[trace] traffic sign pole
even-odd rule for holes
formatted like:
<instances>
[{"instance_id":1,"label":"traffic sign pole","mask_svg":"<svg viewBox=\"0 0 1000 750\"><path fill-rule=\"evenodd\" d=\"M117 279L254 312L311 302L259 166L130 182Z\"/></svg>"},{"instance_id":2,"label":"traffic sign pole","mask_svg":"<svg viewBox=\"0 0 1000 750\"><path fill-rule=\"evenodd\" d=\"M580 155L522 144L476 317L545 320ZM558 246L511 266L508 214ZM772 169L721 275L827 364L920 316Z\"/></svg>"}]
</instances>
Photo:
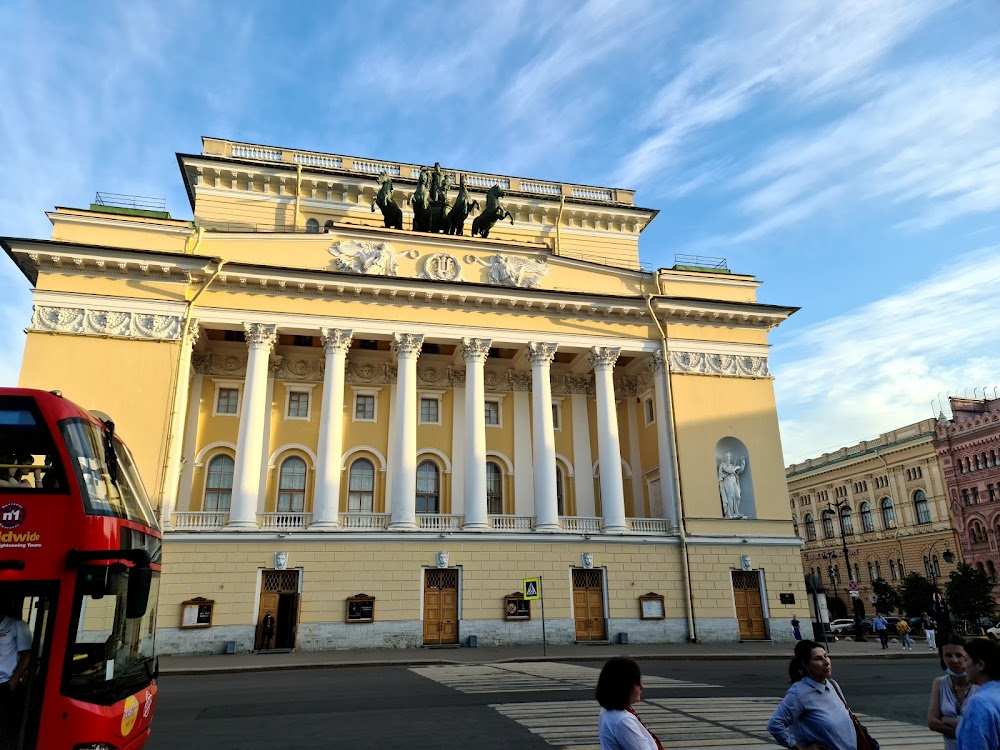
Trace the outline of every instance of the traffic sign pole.
<instances>
[{"instance_id":1,"label":"traffic sign pole","mask_svg":"<svg viewBox=\"0 0 1000 750\"><path fill-rule=\"evenodd\" d=\"M542 588L542 576L541 573L538 577L538 590L541 607L542 626L543 644L543 657L547 657L546 629L545 624L544 599Z\"/></svg>"}]
</instances>

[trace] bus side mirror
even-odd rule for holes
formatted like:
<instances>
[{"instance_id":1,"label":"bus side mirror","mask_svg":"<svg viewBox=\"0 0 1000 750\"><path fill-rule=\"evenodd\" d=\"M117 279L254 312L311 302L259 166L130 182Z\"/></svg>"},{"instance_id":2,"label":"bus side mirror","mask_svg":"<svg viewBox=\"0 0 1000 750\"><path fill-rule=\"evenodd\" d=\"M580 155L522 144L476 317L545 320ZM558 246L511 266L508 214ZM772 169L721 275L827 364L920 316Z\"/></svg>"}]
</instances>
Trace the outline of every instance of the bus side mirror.
<instances>
[{"instance_id":1,"label":"bus side mirror","mask_svg":"<svg viewBox=\"0 0 1000 750\"><path fill-rule=\"evenodd\" d=\"M153 570L149 567L141 566L134 566L129 569L125 617L129 619L140 618L146 614L150 594Z\"/></svg>"}]
</instances>

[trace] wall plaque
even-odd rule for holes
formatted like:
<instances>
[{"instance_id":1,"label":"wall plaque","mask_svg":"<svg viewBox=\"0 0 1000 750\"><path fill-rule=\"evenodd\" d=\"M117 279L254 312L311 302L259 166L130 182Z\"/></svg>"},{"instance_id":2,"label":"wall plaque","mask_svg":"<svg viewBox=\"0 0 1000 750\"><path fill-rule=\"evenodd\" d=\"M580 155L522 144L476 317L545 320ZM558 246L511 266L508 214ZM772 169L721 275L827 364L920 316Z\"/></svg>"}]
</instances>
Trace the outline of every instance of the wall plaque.
<instances>
[{"instance_id":1,"label":"wall plaque","mask_svg":"<svg viewBox=\"0 0 1000 750\"><path fill-rule=\"evenodd\" d=\"M522 592L516 592L504 597L504 616L506 620L531 620L530 600L525 600Z\"/></svg>"},{"instance_id":2,"label":"wall plaque","mask_svg":"<svg viewBox=\"0 0 1000 750\"><path fill-rule=\"evenodd\" d=\"M639 597L641 619L645 620L652 619L665 619L665 611L664 596L649 591L648 593Z\"/></svg>"},{"instance_id":3,"label":"wall plaque","mask_svg":"<svg viewBox=\"0 0 1000 750\"><path fill-rule=\"evenodd\" d=\"M198 597L196 598L182 602L182 617L181 628L206 628L211 627L212 623L214 604L214 600Z\"/></svg>"},{"instance_id":4,"label":"wall plaque","mask_svg":"<svg viewBox=\"0 0 1000 750\"><path fill-rule=\"evenodd\" d=\"M352 597L347 598L346 622L351 623L370 623L374 621L374 609L375 597L362 593L360 593Z\"/></svg>"}]
</instances>

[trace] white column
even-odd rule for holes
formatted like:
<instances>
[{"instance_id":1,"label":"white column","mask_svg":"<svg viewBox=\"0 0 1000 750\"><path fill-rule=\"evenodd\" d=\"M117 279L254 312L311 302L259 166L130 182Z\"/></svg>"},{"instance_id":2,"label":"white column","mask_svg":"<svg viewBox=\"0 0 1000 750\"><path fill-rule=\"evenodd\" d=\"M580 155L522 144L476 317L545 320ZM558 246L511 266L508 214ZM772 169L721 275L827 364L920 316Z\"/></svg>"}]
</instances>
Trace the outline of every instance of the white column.
<instances>
[{"instance_id":1,"label":"white column","mask_svg":"<svg viewBox=\"0 0 1000 750\"><path fill-rule=\"evenodd\" d=\"M352 330L320 328L320 337L326 353L317 461L317 474L312 521L309 528L313 530L334 529L340 525L338 519L341 477L346 356L351 344Z\"/></svg>"},{"instance_id":2,"label":"white column","mask_svg":"<svg viewBox=\"0 0 1000 750\"><path fill-rule=\"evenodd\" d=\"M590 360L595 372L595 393L597 409L597 420L601 499L605 530L609 533L619 533L627 531L625 514L620 446L612 372L620 352L619 348L595 347L590 355Z\"/></svg>"},{"instance_id":3,"label":"white column","mask_svg":"<svg viewBox=\"0 0 1000 750\"><path fill-rule=\"evenodd\" d=\"M164 531L172 530L172 514L176 507L180 476L184 426L188 404L192 350L199 336L199 325L197 320L190 320L186 331L182 331L182 336L178 362L176 386L172 407L167 444L167 453L164 471L160 508L161 524Z\"/></svg>"},{"instance_id":4,"label":"white column","mask_svg":"<svg viewBox=\"0 0 1000 750\"><path fill-rule=\"evenodd\" d=\"M513 391L513 399L514 469L514 514L520 516L533 516L535 507L533 482L534 470L531 441L522 437L529 435L531 430L531 414L529 393L525 391Z\"/></svg>"},{"instance_id":5,"label":"white column","mask_svg":"<svg viewBox=\"0 0 1000 750\"><path fill-rule=\"evenodd\" d=\"M586 387L582 386L582 390L574 390L571 397L572 409L574 477L576 516L591 517L596 516L596 507L594 491L590 426ZM577 388L581 387L578 383Z\"/></svg>"},{"instance_id":6,"label":"white column","mask_svg":"<svg viewBox=\"0 0 1000 750\"><path fill-rule=\"evenodd\" d=\"M411 530L417 528L415 512L416 477L416 455L417 381L416 366L423 339L422 335L396 333L392 345L398 361L398 371L393 418L395 422L394 449L392 453L396 458L398 466L394 476L392 489L390 530Z\"/></svg>"},{"instance_id":7,"label":"white column","mask_svg":"<svg viewBox=\"0 0 1000 750\"><path fill-rule=\"evenodd\" d=\"M465 432L466 442L464 476L464 530L482 531L490 528L487 503L485 415L484 398L484 366L491 344L491 340L463 338L461 345L461 352L466 364L465 391Z\"/></svg>"},{"instance_id":8,"label":"white column","mask_svg":"<svg viewBox=\"0 0 1000 750\"><path fill-rule=\"evenodd\" d=\"M638 424L634 382L630 383L624 383L623 393L628 433L629 459L632 469L632 483L633 511L634 517L650 518L652 516L645 511L641 458L640 454Z\"/></svg>"},{"instance_id":9,"label":"white column","mask_svg":"<svg viewBox=\"0 0 1000 750\"><path fill-rule=\"evenodd\" d=\"M276 340L276 326L256 323L243 323L248 349L247 372L243 391L234 474L233 494L228 529L258 529L256 514L262 466L262 456L265 421L270 415L267 400L269 354Z\"/></svg>"},{"instance_id":10,"label":"white column","mask_svg":"<svg viewBox=\"0 0 1000 750\"><path fill-rule=\"evenodd\" d=\"M532 438L534 458L534 490L536 531L560 531L556 487L556 467L551 395L550 366L557 348L557 344L533 342L528 345L528 356L532 370Z\"/></svg>"},{"instance_id":11,"label":"white column","mask_svg":"<svg viewBox=\"0 0 1000 750\"><path fill-rule=\"evenodd\" d=\"M676 463L671 422L672 406L668 370L661 350L653 354L648 364L654 376L654 402L658 449L659 473L659 486L664 517L668 520L672 531L679 529L678 502L676 495Z\"/></svg>"}]
</instances>

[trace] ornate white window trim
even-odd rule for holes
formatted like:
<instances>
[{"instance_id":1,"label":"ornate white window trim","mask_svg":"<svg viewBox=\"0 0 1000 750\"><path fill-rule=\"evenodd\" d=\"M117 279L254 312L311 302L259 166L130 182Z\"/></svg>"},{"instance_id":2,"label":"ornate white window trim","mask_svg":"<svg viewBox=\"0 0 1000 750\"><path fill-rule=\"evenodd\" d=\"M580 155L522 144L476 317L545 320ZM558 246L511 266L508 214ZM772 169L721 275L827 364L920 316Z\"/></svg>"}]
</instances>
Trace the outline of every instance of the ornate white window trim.
<instances>
[{"instance_id":1,"label":"ornate white window trim","mask_svg":"<svg viewBox=\"0 0 1000 750\"><path fill-rule=\"evenodd\" d=\"M212 378L214 389L212 404L212 417L239 418L241 412L242 402L242 389L245 382L238 380L232 380ZM218 411L219 398L221 389L233 389L237 391L237 401L235 413L223 412Z\"/></svg>"},{"instance_id":2,"label":"ornate white window trim","mask_svg":"<svg viewBox=\"0 0 1000 750\"><path fill-rule=\"evenodd\" d=\"M563 419L562 404L564 397L558 396L551 396L553 419L553 431L562 432Z\"/></svg>"},{"instance_id":3,"label":"ornate white window trim","mask_svg":"<svg viewBox=\"0 0 1000 750\"><path fill-rule=\"evenodd\" d=\"M285 395L284 418L287 421L311 421L314 399L312 391L318 385L314 383L291 383L285 382ZM307 405L306 416L290 416L291 397L293 393L306 394L308 398Z\"/></svg>"},{"instance_id":4,"label":"ornate white window trim","mask_svg":"<svg viewBox=\"0 0 1000 750\"><path fill-rule=\"evenodd\" d=\"M442 414L444 390L420 390L418 393L418 425L435 425L440 426L442 423ZM436 410L437 417L436 421L424 420L423 416L422 401L429 400L435 401L437 405Z\"/></svg>"},{"instance_id":5,"label":"ornate white window trim","mask_svg":"<svg viewBox=\"0 0 1000 750\"><path fill-rule=\"evenodd\" d=\"M351 416L352 422L378 422L378 414L379 394L382 389L379 387L362 387L352 386L352 390L353 394L352 399ZM373 399L373 410L371 418L357 416L357 405L359 396L371 396Z\"/></svg>"},{"instance_id":6,"label":"ornate white window trim","mask_svg":"<svg viewBox=\"0 0 1000 750\"><path fill-rule=\"evenodd\" d=\"M485 428L503 429L503 402L506 394L487 393L483 400L483 407L485 411L485 403L492 403L497 405L497 423L486 422Z\"/></svg>"}]
</instances>

